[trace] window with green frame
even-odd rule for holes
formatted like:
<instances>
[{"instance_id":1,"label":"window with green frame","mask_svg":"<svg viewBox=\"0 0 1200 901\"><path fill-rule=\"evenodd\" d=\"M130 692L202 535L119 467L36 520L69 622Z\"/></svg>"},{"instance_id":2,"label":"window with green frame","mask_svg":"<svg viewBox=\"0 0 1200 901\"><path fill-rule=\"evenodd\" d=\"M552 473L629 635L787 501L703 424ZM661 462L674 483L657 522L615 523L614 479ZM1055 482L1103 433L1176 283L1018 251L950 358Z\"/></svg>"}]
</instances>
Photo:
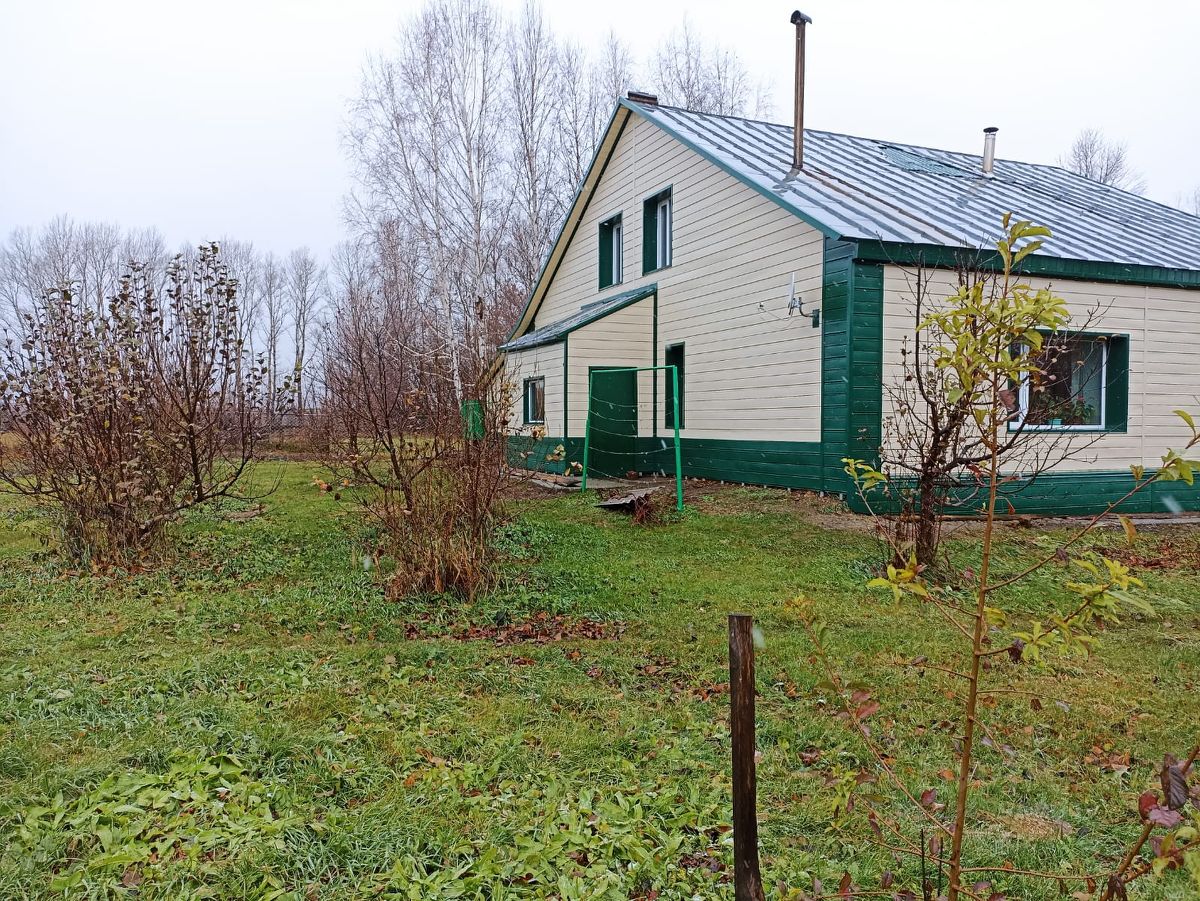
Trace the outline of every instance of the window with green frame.
<instances>
[{"instance_id":1,"label":"window with green frame","mask_svg":"<svg viewBox=\"0 0 1200 901\"><path fill-rule=\"evenodd\" d=\"M524 423L528 425L545 423L545 377L532 377L524 380L524 393L523 414Z\"/></svg>"},{"instance_id":2,"label":"window with green frame","mask_svg":"<svg viewBox=\"0 0 1200 901\"><path fill-rule=\"evenodd\" d=\"M1025 377L1014 393L1015 409L1010 428L1052 431L1126 431L1128 420L1129 337L1124 335L1047 335L1036 361L1036 370Z\"/></svg>"},{"instance_id":3,"label":"window with green frame","mask_svg":"<svg viewBox=\"0 0 1200 901\"><path fill-rule=\"evenodd\" d=\"M602 290L613 285L620 284L623 280L623 254L622 250L623 232L621 213L601 222L599 229L599 289Z\"/></svg>"},{"instance_id":4,"label":"window with green frame","mask_svg":"<svg viewBox=\"0 0 1200 901\"><path fill-rule=\"evenodd\" d=\"M672 265L672 246L673 210L672 189L668 187L645 200L643 206L643 275Z\"/></svg>"},{"instance_id":5,"label":"window with green frame","mask_svg":"<svg viewBox=\"0 0 1200 901\"><path fill-rule=\"evenodd\" d=\"M681 343L667 346L665 350L664 365L676 367L678 383L678 427L682 429L685 424L685 409L684 398L685 376L684 364L685 358L685 345ZM671 370L664 370L665 418L665 427L674 429L676 423L676 414L674 389Z\"/></svg>"}]
</instances>

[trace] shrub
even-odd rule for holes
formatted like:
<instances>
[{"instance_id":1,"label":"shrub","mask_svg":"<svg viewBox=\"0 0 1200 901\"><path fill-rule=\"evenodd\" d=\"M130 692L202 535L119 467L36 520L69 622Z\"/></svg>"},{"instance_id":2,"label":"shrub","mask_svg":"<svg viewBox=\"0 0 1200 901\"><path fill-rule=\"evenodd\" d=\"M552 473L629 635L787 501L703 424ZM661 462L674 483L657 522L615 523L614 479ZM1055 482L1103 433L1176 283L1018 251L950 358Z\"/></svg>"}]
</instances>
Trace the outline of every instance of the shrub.
<instances>
[{"instance_id":1,"label":"shrub","mask_svg":"<svg viewBox=\"0 0 1200 901\"><path fill-rule=\"evenodd\" d=\"M7 436L0 446L0 482L6 489L32 498L51 509L66 552L81 562L123 565L160 547L168 525L185 509L233 493L254 461L256 415L261 408L265 387L263 370L243 350L237 281L229 276L215 244L203 246L193 259L177 256L163 272L132 262L114 294L103 304L65 284L50 290L23 316L0 348L0 407ZM155 284L166 276L161 294Z\"/></svg>"},{"instance_id":2,"label":"shrub","mask_svg":"<svg viewBox=\"0 0 1200 901\"><path fill-rule=\"evenodd\" d=\"M389 558L395 568L389 579L389 592L396 597L422 593L454 592L470 598L495 580L497 559L495 531L501 517L501 497L509 478L505 463L506 421L511 402L508 388L499 384L464 389L452 355L438 351L439 344L421 345L423 313L416 305L369 296L343 300L335 313L325 354L325 408L318 426L323 457L336 478L354 489L365 516L375 527L375 555ZM480 413L471 419L471 437L462 399L465 394L480 398Z\"/></svg>"}]
</instances>

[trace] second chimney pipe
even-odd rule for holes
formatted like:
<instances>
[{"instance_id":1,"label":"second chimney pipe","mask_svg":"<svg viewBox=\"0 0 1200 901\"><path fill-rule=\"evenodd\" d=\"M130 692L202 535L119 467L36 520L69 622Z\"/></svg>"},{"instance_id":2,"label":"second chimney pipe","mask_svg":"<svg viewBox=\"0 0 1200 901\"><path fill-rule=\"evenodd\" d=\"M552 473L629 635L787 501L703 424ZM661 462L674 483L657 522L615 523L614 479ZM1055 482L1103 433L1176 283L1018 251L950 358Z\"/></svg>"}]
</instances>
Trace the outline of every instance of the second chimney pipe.
<instances>
[{"instance_id":1,"label":"second chimney pipe","mask_svg":"<svg viewBox=\"0 0 1200 901\"><path fill-rule=\"evenodd\" d=\"M804 140L803 127L805 62L805 26L811 23L812 19L797 10L792 13L790 20L796 29L795 68L794 118L793 163L793 171L799 171L803 165L803 144Z\"/></svg>"},{"instance_id":2,"label":"second chimney pipe","mask_svg":"<svg viewBox=\"0 0 1200 901\"><path fill-rule=\"evenodd\" d=\"M984 128L985 142L982 163L982 170L985 175L992 175L994 166L995 156L996 134L999 128L993 127Z\"/></svg>"}]
</instances>

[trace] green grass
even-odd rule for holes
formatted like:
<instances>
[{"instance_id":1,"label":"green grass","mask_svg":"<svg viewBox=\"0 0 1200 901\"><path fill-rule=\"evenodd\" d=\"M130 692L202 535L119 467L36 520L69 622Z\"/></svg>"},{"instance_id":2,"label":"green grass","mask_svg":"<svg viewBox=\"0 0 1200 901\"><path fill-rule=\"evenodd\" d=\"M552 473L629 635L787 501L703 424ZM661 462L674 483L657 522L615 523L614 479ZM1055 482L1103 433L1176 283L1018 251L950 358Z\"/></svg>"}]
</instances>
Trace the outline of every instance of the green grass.
<instances>
[{"instance_id":1,"label":"green grass","mask_svg":"<svg viewBox=\"0 0 1200 901\"><path fill-rule=\"evenodd\" d=\"M761 831L767 882L810 889L813 876L834 887L845 871L867 890L889 869L911 883L916 870L875 846L861 818L833 822L834 783L871 763L862 746L836 716L788 600L801 592L818 602L845 677L869 687L882 703L875 732L915 792L933 788L948 802L956 704L949 678L896 665L917 656L947 663L953 640L929 610L863 589L881 550L866 534L823 529L786 493L721 489L666 525L640 528L573 495L523 502L503 541L514 557L503 586L471 606L444 599L391 603L357 561L347 505L310 487L316 465L288 462L264 515L238 523L211 511L183 524L178 556L155 572L122 577L71 573L43 549L44 522L25 508L10 507L0 532L0 897L279 898L731 898L725 614L736 609L756 614L765 641L758 655ZM1104 870L1136 830L1135 796L1157 782L1156 761L1194 743L1200 652L1200 575L1186 566L1154 568L1145 574L1163 617L1110 629L1094 659L1054 659L1039 669L998 664L992 678L1043 700L1035 712L1027 694L1004 694L985 712L998 748L982 748L968 841L972 862L1055 871ZM541 612L624 623L620 636L510 645L461 638L470 625L517 622ZM1035 615L1060 593L1057 567L1009 595L1012 609ZM1197 554L1197 540L1184 532L1141 536L1139 555ZM1006 529L999 565L1012 569L1041 547L1038 532ZM1135 890L1145 900L1196 897L1180 873ZM1058 889L1009 877L994 880L1012 898L1057 898ZM879 806L914 830L919 822L886 785L875 786ZM1128 770L1101 767L1092 750L1131 757ZM974 548L966 539L953 547L965 566Z\"/></svg>"}]
</instances>

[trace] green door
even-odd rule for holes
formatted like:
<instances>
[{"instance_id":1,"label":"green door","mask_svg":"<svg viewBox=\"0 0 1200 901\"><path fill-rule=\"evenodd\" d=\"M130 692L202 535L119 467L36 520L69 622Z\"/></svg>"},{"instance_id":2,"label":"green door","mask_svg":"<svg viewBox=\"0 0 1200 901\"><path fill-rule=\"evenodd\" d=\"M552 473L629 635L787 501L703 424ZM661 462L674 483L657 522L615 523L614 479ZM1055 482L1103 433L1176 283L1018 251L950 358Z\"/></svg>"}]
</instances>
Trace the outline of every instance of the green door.
<instances>
[{"instance_id":1,"label":"green door","mask_svg":"<svg viewBox=\"0 0 1200 901\"><path fill-rule=\"evenodd\" d=\"M628 472L638 468L635 452L637 432L637 372L619 367L589 367L591 390L589 405L590 448L589 453L589 476L616 478L624 478Z\"/></svg>"}]
</instances>

